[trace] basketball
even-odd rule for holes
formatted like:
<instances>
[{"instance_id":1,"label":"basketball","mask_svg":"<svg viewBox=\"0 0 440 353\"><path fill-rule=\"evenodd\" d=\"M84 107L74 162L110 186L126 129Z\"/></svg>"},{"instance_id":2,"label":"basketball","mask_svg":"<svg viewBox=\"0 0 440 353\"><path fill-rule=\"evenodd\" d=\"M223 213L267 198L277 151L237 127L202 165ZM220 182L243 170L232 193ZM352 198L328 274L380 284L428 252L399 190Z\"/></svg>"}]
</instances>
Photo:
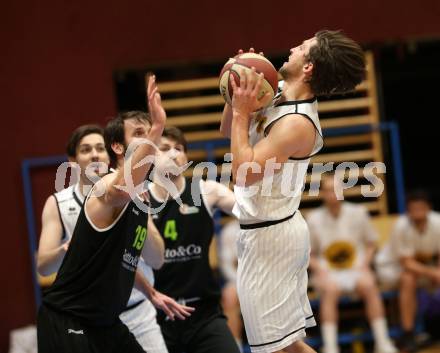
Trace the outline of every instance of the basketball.
<instances>
[{"instance_id":1,"label":"basketball","mask_svg":"<svg viewBox=\"0 0 440 353\"><path fill-rule=\"evenodd\" d=\"M230 80L230 75L232 72L236 85L240 86L240 74L241 70L248 71L250 72L252 67L255 67L256 73L263 73L264 77L258 97L258 100L267 93L270 93L272 99L277 92L278 82L278 75L277 71L270 61L262 55L250 52L241 54L229 59L222 69L219 78L219 84L220 92L227 104L232 104L233 89ZM272 100L268 100L268 105L271 101Z\"/></svg>"}]
</instances>

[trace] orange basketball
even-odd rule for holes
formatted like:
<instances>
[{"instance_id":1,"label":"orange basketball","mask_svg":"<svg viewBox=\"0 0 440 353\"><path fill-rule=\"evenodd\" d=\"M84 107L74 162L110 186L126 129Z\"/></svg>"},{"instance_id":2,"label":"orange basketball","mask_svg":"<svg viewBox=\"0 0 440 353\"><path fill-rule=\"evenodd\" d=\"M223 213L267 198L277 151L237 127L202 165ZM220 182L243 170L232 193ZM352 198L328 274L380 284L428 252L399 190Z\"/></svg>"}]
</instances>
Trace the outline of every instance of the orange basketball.
<instances>
[{"instance_id":1,"label":"orange basketball","mask_svg":"<svg viewBox=\"0 0 440 353\"><path fill-rule=\"evenodd\" d=\"M241 70L250 71L252 67L255 67L257 73L263 73L264 77L258 97L259 99L268 93L273 97L276 94L278 86L278 74L276 69L268 59L261 55L249 52L238 55L228 60L221 71L219 79L219 84L220 92L224 99L228 104L232 103L233 90L230 81L230 74L232 74L238 87L240 83L240 74ZM271 100L268 101L270 104Z\"/></svg>"}]
</instances>

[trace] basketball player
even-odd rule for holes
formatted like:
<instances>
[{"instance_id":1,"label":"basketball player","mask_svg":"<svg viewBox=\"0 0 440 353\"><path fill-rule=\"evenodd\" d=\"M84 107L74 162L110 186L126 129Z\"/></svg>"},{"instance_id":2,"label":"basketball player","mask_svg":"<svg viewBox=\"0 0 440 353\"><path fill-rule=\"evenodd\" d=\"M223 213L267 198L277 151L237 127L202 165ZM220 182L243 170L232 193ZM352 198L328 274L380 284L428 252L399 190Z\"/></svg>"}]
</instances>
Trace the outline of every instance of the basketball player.
<instances>
[{"instance_id":1,"label":"basketball player","mask_svg":"<svg viewBox=\"0 0 440 353\"><path fill-rule=\"evenodd\" d=\"M195 312L184 321L172 322L159 312L158 319L169 353L200 353L204 352L217 353L239 353L238 347L228 327L220 306L220 289L209 264L209 249L214 231L213 216L214 208L219 208L225 212L231 213L234 202L233 192L228 188L214 181L204 181L199 178L187 179L176 171L176 167L181 167L187 163L186 142L181 131L177 128L169 127L164 130L155 164L152 183L149 188L151 208L161 210L152 216L154 222L165 242L165 264L160 270L155 271L156 289L174 298L180 303L190 305L196 308ZM165 188L158 175L168 175L176 190L174 194Z\"/></svg>"},{"instance_id":2,"label":"basketball player","mask_svg":"<svg viewBox=\"0 0 440 353\"><path fill-rule=\"evenodd\" d=\"M150 167L148 163L137 167L138 162L154 154L154 148L149 144L142 144L137 147L130 157L124 160L125 144L114 142L109 146L116 156L118 170L103 177L86 197L75 227L71 242L67 250L55 281L44 295L37 322L39 352L141 352L145 352L125 325L120 321L119 316L124 310L132 290L138 262L141 255L146 259L161 257L162 246L143 246L157 236L151 233L158 232L137 201L132 200L128 190L122 189L129 177L134 185L142 184ZM127 144L142 137L157 143L161 135L166 119L154 78L150 76L148 88L148 98L151 121L145 116L135 116L131 119L124 121L123 135ZM193 309L183 306L173 306L173 315L188 316ZM112 130L106 133L111 137Z\"/></svg>"},{"instance_id":3,"label":"basketball player","mask_svg":"<svg viewBox=\"0 0 440 353\"><path fill-rule=\"evenodd\" d=\"M46 276L56 272L59 268L66 252L78 217L82 207L85 196L91 188L91 181L86 177L85 172L86 168L93 163L101 162L109 165L109 158L105 146L102 128L96 125L84 125L77 128L71 135L66 148L67 155L70 162L77 163L81 171L79 179L77 183L49 197L48 198L43 209L42 220L42 227L37 258L37 267L40 274Z\"/></svg>"},{"instance_id":4,"label":"basketball player","mask_svg":"<svg viewBox=\"0 0 440 353\"><path fill-rule=\"evenodd\" d=\"M377 246L377 234L371 223L368 211L364 206L338 200L335 191L336 186L342 189L338 179L333 176L327 176L322 179L320 192L324 205L308 213L307 222L310 230L312 250L310 266L314 274L313 282L320 295L320 313L321 331L324 345L323 353L338 353L339 349L337 340L338 300L342 293L357 293L365 302L366 312L372 331L375 342L375 353L396 353L397 349L389 338L382 300L371 265Z\"/></svg>"},{"instance_id":5,"label":"basketball player","mask_svg":"<svg viewBox=\"0 0 440 353\"><path fill-rule=\"evenodd\" d=\"M418 190L408 193L406 201L407 207L407 213L399 217L393 229L391 237L391 246L397 259L401 265L399 296L399 302L401 323L404 333L401 344L404 350L410 352L417 350L414 328L417 309L417 288L424 287L429 289L440 288L440 213L432 210L429 196L425 191Z\"/></svg>"},{"instance_id":6,"label":"basketball player","mask_svg":"<svg viewBox=\"0 0 440 353\"><path fill-rule=\"evenodd\" d=\"M232 170L235 183L234 191L236 199L234 213L241 223L241 231L238 243L238 259L237 288L246 331L252 352L313 352L312 348L301 341L305 334L305 329L315 323L307 296L307 270L310 249L308 228L298 208L310 158L324 146L318 117L316 96L352 90L365 77L365 60L363 52L359 45L338 31L321 31L290 50L291 54L279 71L284 81L281 91L266 109L261 109L268 100L268 95L257 100L263 77L256 74L254 69L249 73L241 72L239 87L231 76L233 93L232 107L225 107L220 130L231 138Z\"/></svg>"},{"instance_id":7,"label":"basketball player","mask_svg":"<svg viewBox=\"0 0 440 353\"><path fill-rule=\"evenodd\" d=\"M84 172L91 163L101 162L109 165L109 158L105 146L103 129L95 125L85 125L78 128L72 133L67 146L67 152L70 162L78 163L81 169L79 182L49 197L43 210L42 228L38 253L38 270L43 275L48 275L57 271L67 249L86 195L91 185L91 181L86 177ZM134 287L130 296L127 307L120 317L134 335L145 350L149 352L166 353L166 347L159 327L156 320L156 311L151 301L146 298L143 292ZM149 258L147 265L141 257L137 268L148 281L147 286L155 284L152 267L159 268L163 263L163 251L157 252L158 256ZM111 121L110 126L116 136L123 136L124 120L135 119L143 114L139 112L126 113ZM163 239L153 231L149 240L144 246L163 247ZM110 152L112 157L112 162L116 164L116 155ZM149 293L153 289L149 288Z\"/></svg>"}]
</instances>

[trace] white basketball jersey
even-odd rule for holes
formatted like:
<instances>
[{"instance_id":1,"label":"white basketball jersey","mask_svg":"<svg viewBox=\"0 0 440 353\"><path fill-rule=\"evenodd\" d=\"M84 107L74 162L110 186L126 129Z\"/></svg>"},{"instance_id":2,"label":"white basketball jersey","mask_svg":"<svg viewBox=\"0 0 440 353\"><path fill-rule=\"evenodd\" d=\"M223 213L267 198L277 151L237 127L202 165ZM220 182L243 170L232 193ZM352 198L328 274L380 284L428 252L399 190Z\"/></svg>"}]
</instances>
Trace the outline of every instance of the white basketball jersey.
<instances>
[{"instance_id":1,"label":"white basketball jersey","mask_svg":"<svg viewBox=\"0 0 440 353\"><path fill-rule=\"evenodd\" d=\"M60 219L63 226L64 233L63 234L62 241L65 242L71 239L76 223L82 207L84 201L84 197L79 188L79 184L75 184L61 191L54 194L57 204L59 212Z\"/></svg>"},{"instance_id":2,"label":"white basketball jersey","mask_svg":"<svg viewBox=\"0 0 440 353\"><path fill-rule=\"evenodd\" d=\"M249 224L272 220L279 220L291 215L298 209L300 202L308 166L311 157L317 153L323 146L323 139L317 109L318 104L316 98L297 101L285 101L277 104L278 99L281 95L281 91L275 96L271 105L257 113L251 121L249 129L249 143L253 146L266 137L272 124L284 117L292 114L301 115L311 121L317 130L314 147L310 155L302 158L291 158L282 165L281 169L277 169L275 174L265 176L263 179L247 187L234 186L236 201L233 212L242 224ZM289 119L302 119L297 116L290 116Z\"/></svg>"},{"instance_id":3,"label":"white basketball jersey","mask_svg":"<svg viewBox=\"0 0 440 353\"><path fill-rule=\"evenodd\" d=\"M84 197L79 188L79 184L75 184L59 192L54 194L58 206L59 214L64 231L62 239L62 243L68 242L71 238L78 218L84 202ZM152 286L154 285L154 274L152 268L145 263L142 257L138 263L138 267L142 272ZM142 292L133 287L133 289L129 301L127 305L129 306L142 300L146 298L145 297Z\"/></svg>"}]
</instances>

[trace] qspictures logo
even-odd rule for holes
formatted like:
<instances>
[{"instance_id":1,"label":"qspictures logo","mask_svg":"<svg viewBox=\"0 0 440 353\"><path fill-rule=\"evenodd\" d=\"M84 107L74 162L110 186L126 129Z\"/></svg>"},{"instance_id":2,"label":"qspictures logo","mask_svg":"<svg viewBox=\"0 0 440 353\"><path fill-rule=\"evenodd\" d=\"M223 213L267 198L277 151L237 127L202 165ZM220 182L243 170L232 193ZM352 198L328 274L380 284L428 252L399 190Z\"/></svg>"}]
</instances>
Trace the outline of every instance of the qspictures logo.
<instances>
[{"instance_id":1,"label":"qspictures logo","mask_svg":"<svg viewBox=\"0 0 440 353\"><path fill-rule=\"evenodd\" d=\"M317 162L311 164L309 196L318 196L321 178L324 173L331 172L335 175L334 191L338 200L344 200L344 191L354 187L362 177L369 183L360 185L361 196L368 198L376 198L383 194L384 188L383 176L387 169L383 162L370 162L362 166L354 162L345 161L336 165L332 162L323 163ZM147 181L134 185L130 160L135 149L142 144L149 144L156 150L156 154L147 155L132 168L136 169L145 164L152 164L151 175L155 175L155 182L167 191L171 195L179 195L179 191L169 175L182 175L193 162L178 166L171 157L166 164L170 169L162 170L156 167L156 155L160 150L151 140L141 139L133 142L129 145L125 154L124 172L123 172L125 184L117 187L122 191L128 193L139 209L152 215L158 214L165 206L167 202L162 202L158 207L152 208L137 197L148 189ZM298 197L303 191L305 173L298 173L295 168L299 168L297 163L287 162L282 164L277 162L275 157L266 160L263 166L256 162L246 162L241 164L236 171L235 180L245 181L248 174L256 173L263 174L262 181L245 187L246 197L250 198L259 195L270 197L275 190L273 174L281 174L276 183L281 183L281 195L287 198ZM217 175L221 174L220 183L228 188L232 177L231 161L234 159L231 153L226 153L220 168L220 174L216 164L211 162L200 162L195 165L192 171L191 190L194 205L199 206L201 202L200 191L197 186L206 171L207 180L216 181ZM64 189L68 168L72 168L72 173L78 181L81 174L81 168L77 164L70 162L65 162L58 167L56 177L55 188L58 192ZM92 183L99 186L100 177L108 171L108 167L104 162L93 163L86 168L85 175ZM101 197L106 189L102 185L94 190L93 197ZM215 192L223 193L221 191L207 188L203 191L205 195ZM183 201L178 196L176 200L183 207ZM99 164L99 175L96 174L96 169ZM277 193L274 197L281 197Z\"/></svg>"}]
</instances>

